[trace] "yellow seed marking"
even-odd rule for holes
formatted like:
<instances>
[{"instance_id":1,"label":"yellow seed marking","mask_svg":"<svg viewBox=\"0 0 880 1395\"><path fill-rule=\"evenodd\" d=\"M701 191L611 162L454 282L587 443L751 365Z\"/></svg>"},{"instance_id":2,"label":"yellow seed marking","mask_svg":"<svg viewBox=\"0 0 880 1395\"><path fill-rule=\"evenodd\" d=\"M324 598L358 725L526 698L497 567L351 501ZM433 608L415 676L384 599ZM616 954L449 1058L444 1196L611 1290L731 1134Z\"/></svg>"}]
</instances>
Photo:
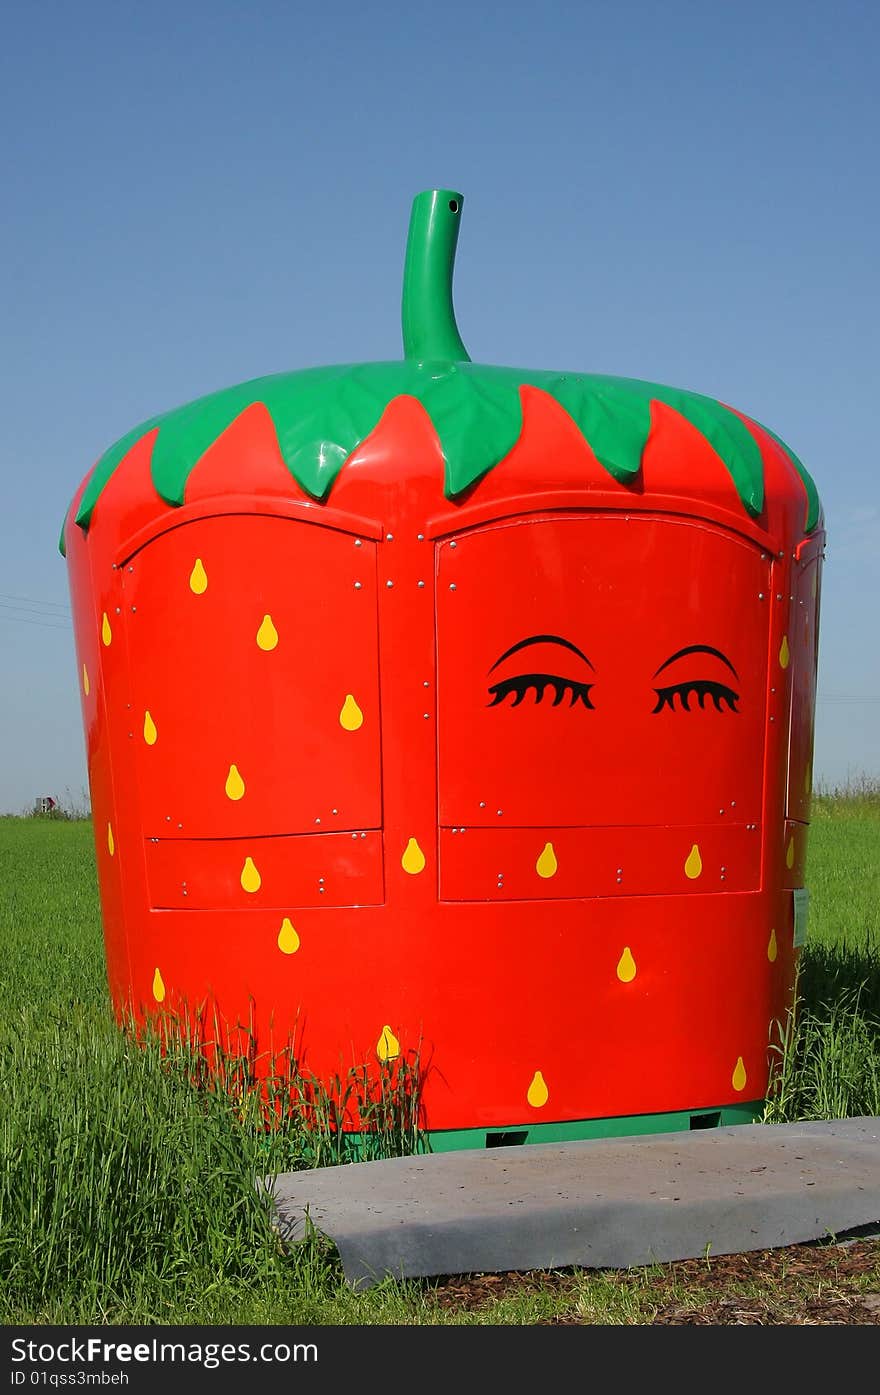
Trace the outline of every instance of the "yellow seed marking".
<instances>
[{"instance_id":1,"label":"yellow seed marking","mask_svg":"<svg viewBox=\"0 0 880 1395\"><path fill-rule=\"evenodd\" d=\"M552 842L547 842L537 860L536 865L536 870L539 876L543 878L550 878L554 876L558 869L558 863L553 846Z\"/></svg>"},{"instance_id":2,"label":"yellow seed marking","mask_svg":"<svg viewBox=\"0 0 880 1395\"><path fill-rule=\"evenodd\" d=\"M152 985L152 991L154 998L158 1003L164 1000L166 993L165 985L160 970L156 967L153 978Z\"/></svg>"},{"instance_id":3,"label":"yellow seed marking","mask_svg":"<svg viewBox=\"0 0 880 1395\"><path fill-rule=\"evenodd\" d=\"M277 646L279 637L270 615L265 614L257 633L256 640L258 647L267 652L273 650Z\"/></svg>"},{"instance_id":4,"label":"yellow seed marking","mask_svg":"<svg viewBox=\"0 0 880 1395\"><path fill-rule=\"evenodd\" d=\"M88 672L84 663L82 670L82 682L84 693L88 697L90 690L90 682Z\"/></svg>"},{"instance_id":5,"label":"yellow seed marking","mask_svg":"<svg viewBox=\"0 0 880 1395\"><path fill-rule=\"evenodd\" d=\"M630 949L627 945L623 951L616 968L617 977L621 982L626 983L632 982L636 975L637 969L635 961Z\"/></svg>"},{"instance_id":6,"label":"yellow seed marking","mask_svg":"<svg viewBox=\"0 0 880 1395\"><path fill-rule=\"evenodd\" d=\"M790 653L788 639L787 635L783 637L779 653L779 661L780 665L784 670L788 667L790 660Z\"/></svg>"},{"instance_id":7,"label":"yellow seed marking","mask_svg":"<svg viewBox=\"0 0 880 1395\"><path fill-rule=\"evenodd\" d=\"M145 742L149 745L155 744L158 734L156 726L148 709L145 713L143 729L143 734Z\"/></svg>"},{"instance_id":8,"label":"yellow seed marking","mask_svg":"<svg viewBox=\"0 0 880 1395\"><path fill-rule=\"evenodd\" d=\"M347 694L339 715L339 723L346 731L356 731L363 723L363 714L352 694Z\"/></svg>"},{"instance_id":9,"label":"yellow seed marking","mask_svg":"<svg viewBox=\"0 0 880 1395\"><path fill-rule=\"evenodd\" d=\"M201 558L197 558L189 578L189 584L190 588L194 594L201 595L207 590L208 582L208 578L203 564Z\"/></svg>"},{"instance_id":10,"label":"yellow seed marking","mask_svg":"<svg viewBox=\"0 0 880 1395\"><path fill-rule=\"evenodd\" d=\"M261 883L261 877L251 857L247 856L242 870L240 880L242 888L247 892L254 893L259 890Z\"/></svg>"},{"instance_id":11,"label":"yellow seed marking","mask_svg":"<svg viewBox=\"0 0 880 1395\"><path fill-rule=\"evenodd\" d=\"M684 867L685 874L690 879L696 879L701 875L703 867L701 855L698 845L694 844L685 862Z\"/></svg>"},{"instance_id":12,"label":"yellow seed marking","mask_svg":"<svg viewBox=\"0 0 880 1395\"><path fill-rule=\"evenodd\" d=\"M778 953L778 948L775 928L771 928L770 936L767 947L767 955L768 961L772 963L776 961Z\"/></svg>"},{"instance_id":13,"label":"yellow seed marking","mask_svg":"<svg viewBox=\"0 0 880 1395\"><path fill-rule=\"evenodd\" d=\"M109 853L111 857L115 854L115 842L111 824L108 821L107 830L107 841Z\"/></svg>"},{"instance_id":14,"label":"yellow seed marking","mask_svg":"<svg viewBox=\"0 0 880 1395\"><path fill-rule=\"evenodd\" d=\"M426 864L426 859L416 839L412 836L408 841L401 859L401 865L406 872L415 875L421 872Z\"/></svg>"},{"instance_id":15,"label":"yellow seed marking","mask_svg":"<svg viewBox=\"0 0 880 1395\"><path fill-rule=\"evenodd\" d=\"M546 1104L549 1097L549 1091L541 1071L536 1071L529 1086L527 1093L527 1101L533 1108L541 1108Z\"/></svg>"},{"instance_id":16,"label":"yellow seed marking","mask_svg":"<svg viewBox=\"0 0 880 1395\"><path fill-rule=\"evenodd\" d=\"M381 1034L376 1046L377 1055L380 1061L389 1061L400 1055L400 1044L389 1025L384 1025Z\"/></svg>"},{"instance_id":17,"label":"yellow seed marking","mask_svg":"<svg viewBox=\"0 0 880 1395\"><path fill-rule=\"evenodd\" d=\"M747 1081L747 1075L741 1055L737 1060L732 1077L732 1084L734 1089L740 1092L744 1089Z\"/></svg>"},{"instance_id":18,"label":"yellow seed marking","mask_svg":"<svg viewBox=\"0 0 880 1395\"><path fill-rule=\"evenodd\" d=\"M785 859L786 865L789 870L794 866L794 839L792 835L789 841L786 852Z\"/></svg>"},{"instance_id":19,"label":"yellow seed marking","mask_svg":"<svg viewBox=\"0 0 880 1395\"><path fill-rule=\"evenodd\" d=\"M300 938L288 917L284 917L277 939L278 946L282 953L289 955L296 953L300 946Z\"/></svg>"},{"instance_id":20,"label":"yellow seed marking","mask_svg":"<svg viewBox=\"0 0 880 1395\"><path fill-rule=\"evenodd\" d=\"M225 784L225 793L230 800L236 801L242 798L245 792L245 784L235 764L231 764L229 770Z\"/></svg>"},{"instance_id":21,"label":"yellow seed marking","mask_svg":"<svg viewBox=\"0 0 880 1395\"><path fill-rule=\"evenodd\" d=\"M101 635L102 641L105 647L109 647L112 641L112 631L108 616L105 610L102 617Z\"/></svg>"}]
</instances>

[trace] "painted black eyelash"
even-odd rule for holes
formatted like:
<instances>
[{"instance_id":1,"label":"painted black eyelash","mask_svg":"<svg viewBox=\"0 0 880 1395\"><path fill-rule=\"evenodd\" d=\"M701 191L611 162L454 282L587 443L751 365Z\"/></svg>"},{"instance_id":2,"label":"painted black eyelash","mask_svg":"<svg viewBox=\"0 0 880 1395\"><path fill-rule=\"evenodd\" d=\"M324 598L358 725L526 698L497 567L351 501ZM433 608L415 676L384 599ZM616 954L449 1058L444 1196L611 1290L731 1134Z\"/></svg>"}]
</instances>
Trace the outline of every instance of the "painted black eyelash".
<instances>
[{"instance_id":1,"label":"painted black eyelash","mask_svg":"<svg viewBox=\"0 0 880 1395\"><path fill-rule=\"evenodd\" d=\"M739 694L722 684L707 680L698 680L655 690L658 699L652 715L667 707L671 710L676 710L674 698L679 697L680 709L690 712L690 697L694 693L698 698L700 708L704 709L707 696L711 697L717 711L722 711L722 702L732 711L738 713L736 704L739 700Z\"/></svg>"},{"instance_id":2,"label":"painted black eyelash","mask_svg":"<svg viewBox=\"0 0 880 1395\"><path fill-rule=\"evenodd\" d=\"M507 697L514 693L514 700L510 707L515 707L521 703L529 690L534 688L536 704L541 702L546 688L549 686L553 688L555 695L552 706L560 705L567 691L571 692L570 708L580 701L586 708L593 710L593 705L589 695L592 684L584 684L552 675L540 673L518 675L489 687L488 692L494 696L488 706L498 705Z\"/></svg>"}]
</instances>

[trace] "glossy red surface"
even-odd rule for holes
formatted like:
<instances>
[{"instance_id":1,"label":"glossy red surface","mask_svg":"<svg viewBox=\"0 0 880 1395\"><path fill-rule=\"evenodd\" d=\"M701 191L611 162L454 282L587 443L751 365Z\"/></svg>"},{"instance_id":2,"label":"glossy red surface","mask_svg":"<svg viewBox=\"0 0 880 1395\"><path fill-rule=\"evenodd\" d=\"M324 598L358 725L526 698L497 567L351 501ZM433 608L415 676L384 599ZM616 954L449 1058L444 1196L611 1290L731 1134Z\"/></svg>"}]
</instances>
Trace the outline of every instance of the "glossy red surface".
<instances>
[{"instance_id":1,"label":"glossy red surface","mask_svg":"<svg viewBox=\"0 0 880 1395\"><path fill-rule=\"evenodd\" d=\"M443 496L443 459L429 418L413 398L399 397L347 463L323 506L305 498L286 473L264 411L250 407L199 462L179 509L158 500L149 479L150 441L135 446L99 499L88 533L69 522L66 532L110 983L117 1009L151 1015L209 1001L231 1033L248 1022L262 1061L291 1038L303 1068L325 1075L373 1059L384 1030L427 1063L424 1102L428 1128L462 1128L692 1109L761 1097L767 1081L768 1036L789 1001L795 963L791 888L802 884L808 815L821 533L803 543L804 489L782 452L751 423L768 467L765 514L751 520L708 443L669 409L657 408L642 477L629 487L612 481L547 394L523 388L526 424L519 446L456 504Z\"/></svg>"}]
</instances>

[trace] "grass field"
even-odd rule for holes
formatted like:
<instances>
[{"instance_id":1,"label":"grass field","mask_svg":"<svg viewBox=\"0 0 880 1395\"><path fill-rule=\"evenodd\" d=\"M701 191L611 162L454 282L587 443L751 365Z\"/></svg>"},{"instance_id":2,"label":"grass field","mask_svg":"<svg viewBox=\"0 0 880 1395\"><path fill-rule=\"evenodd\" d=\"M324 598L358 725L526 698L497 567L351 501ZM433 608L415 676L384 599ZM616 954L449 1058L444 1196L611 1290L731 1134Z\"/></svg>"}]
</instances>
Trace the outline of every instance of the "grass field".
<instances>
[{"instance_id":1,"label":"grass field","mask_svg":"<svg viewBox=\"0 0 880 1395\"><path fill-rule=\"evenodd\" d=\"M107 998L91 829L87 821L0 818L0 945L0 1321L6 1324L145 1323L331 1325L418 1323L530 1324L553 1321L644 1323L657 1287L669 1279L659 1268L625 1276L584 1271L551 1285L536 1280L500 1287L486 1304L457 1303L431 1283L385 1283L360 1295L348 1290L332 1248L318 1236L285 1254L252 1180L270 1170L303 1165L302 1129L281 1130L270 1139L227 1095L193 1088L186 1052L171 1061L135 1045L113 1025ZM809 848L810 936L802 958L798 1023L788 1028L768 1121L880 1113L880 789L867 784L860 790L817 797Z\"/></svg>"}]
</instances>

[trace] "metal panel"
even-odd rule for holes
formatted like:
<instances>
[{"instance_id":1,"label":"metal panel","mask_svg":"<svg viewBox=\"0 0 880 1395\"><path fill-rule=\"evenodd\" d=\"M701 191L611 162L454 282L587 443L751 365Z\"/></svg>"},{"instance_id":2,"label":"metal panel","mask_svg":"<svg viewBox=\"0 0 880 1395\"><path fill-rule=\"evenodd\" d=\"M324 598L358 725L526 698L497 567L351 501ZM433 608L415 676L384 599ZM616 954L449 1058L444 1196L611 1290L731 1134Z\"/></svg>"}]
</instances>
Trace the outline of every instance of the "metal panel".
<instances>
[{"instance_id":1,"label":"metal panel","mask_svg":"<svg viewBox=\"0 0 880 1395\"><path fill-rule=\"evenodd\" d=\"M375 544L326 528L267 515L208 517L168 531L149 544L125 565L123 618L130 665L130 739L135 744L144 833L148 836L215 837L378 828L381 823L381 799Z\"/></svg>"},{"instance_id":2,"label":"metal panel","mask_svg":"<svg viewBox=\"0 0 880 1395\"><path fill-rule=\"evenodd\" d=\"M818 621L820 578L819 550L794 569L789 632L786 638L791 669L791 705L786 813L789 818L807 822L810 814L818 644Z\"/></svg>"},{"instance_id":3,"label":"metal panel","mask_svg":"<svg viewBox=\"0 0 880 1395\"><path fill-rule=\"evenodd\" d=\"M769 618L769 558L752 544L704 522L645 515L598 514L550 516L486 527L440 545L437 550L439 805L441 826L549 828L744 825L761 823Z\"/></svg>"},{"instance_id":4,"label":"metal panel","mask_svg":"<svg viewBox=\"0 0 880 1395\"><path fill-rule=\"evenodd\" d=\"M242 839L147 839L145 849L151 907L158 909L250 909L262 907L308 907L376 905L383 901L382 849L381 833L370 832Z\"/></svg>"},{"instance_id":5,"label":"metal panel","mask_svg":"<svg viewBox=\"0 0 880 1395\"><path fill-rule=\"evenodd\" d=\"M495 829L473 828L442 829L440 836L440 894L442 900L546 900L597 896L729 892L758 889L760 879L761 845L759 826L730 825L726 827L590 828Z\"/></svg>"}]
</instances>

